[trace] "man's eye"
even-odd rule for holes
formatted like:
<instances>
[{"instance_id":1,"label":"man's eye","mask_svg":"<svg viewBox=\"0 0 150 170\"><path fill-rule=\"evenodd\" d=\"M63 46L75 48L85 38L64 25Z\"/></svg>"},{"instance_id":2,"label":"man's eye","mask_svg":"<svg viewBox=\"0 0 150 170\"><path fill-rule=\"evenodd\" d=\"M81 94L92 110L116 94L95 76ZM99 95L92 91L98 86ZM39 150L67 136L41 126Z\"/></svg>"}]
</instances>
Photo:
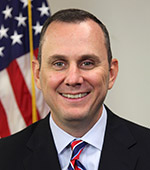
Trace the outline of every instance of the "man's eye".
<instances>
[{"instance_id":1,"label":"man's eye","mask_svg":"<svg viewBox=\"0 0 150 170\"><path fill-rule=\"evenodd\" d=\"M82 64L86 66L93 65L93 63L89 61L87 62L85 62Z\"/></svg>"},{"instance_id":2,"label":"man's eye","mask_svg":"<svg viewBox=\"0 0 150 170\"><path fill-rule=\"evenodd\" d=\"M53 64L53 68L57 70L59 70L64 69L66 65L64 64L66 63L59 61L61 62L54 62Z\"/></svg>"},{"instance_id":3,"label":"man's eye","mask_svg":"<svg viewBox=\"0 0 150 170\"><path fill-rule=\"evenodd\" d=\"M82 61L81 67L84 69L92 69L94 67L94 63L91 61L84 61L83 63Z\"/></svg>"},{"instance_id":4,"label":"man's eye","mask_svg":"<svg viewBox=\"0 0 150 170\"><path fill-rule=\"evenodd\" d=\"M53 64L58 67L63 67L64 65L64 63L62 62L58 62Z\"/></svg>"}]
</instances>

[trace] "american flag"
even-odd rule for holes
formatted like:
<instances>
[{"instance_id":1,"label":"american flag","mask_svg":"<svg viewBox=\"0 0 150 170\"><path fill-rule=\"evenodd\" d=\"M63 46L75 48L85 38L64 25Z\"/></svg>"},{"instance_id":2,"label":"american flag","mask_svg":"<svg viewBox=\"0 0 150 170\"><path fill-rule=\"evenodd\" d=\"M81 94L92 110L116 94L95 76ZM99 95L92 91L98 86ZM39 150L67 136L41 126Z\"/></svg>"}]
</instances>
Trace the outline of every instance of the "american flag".
<instances>
[{"instance_id":1,"label":"american flag","mask_svg":"<svg viewBox=\"0 0 150 170\"><path fill-rule=\"evenodd\" d=\"M24 128L32 123L32 117L33 113L32 108L33 107L32 103L31 66L30 39L29 29L31 24L31 29L33 37L32 39L33 43L31 45L33 48L33 57L37 57L39 41L40 32L43 24L46 19L50 16L49 8L46 0L1 0L0 9L0 138L4 137L14 133ZM48 108L43 99L41 92L35 87L36 101L36 111L38 119L43 118L48 112Z\"/></svg>"}]
</instances>

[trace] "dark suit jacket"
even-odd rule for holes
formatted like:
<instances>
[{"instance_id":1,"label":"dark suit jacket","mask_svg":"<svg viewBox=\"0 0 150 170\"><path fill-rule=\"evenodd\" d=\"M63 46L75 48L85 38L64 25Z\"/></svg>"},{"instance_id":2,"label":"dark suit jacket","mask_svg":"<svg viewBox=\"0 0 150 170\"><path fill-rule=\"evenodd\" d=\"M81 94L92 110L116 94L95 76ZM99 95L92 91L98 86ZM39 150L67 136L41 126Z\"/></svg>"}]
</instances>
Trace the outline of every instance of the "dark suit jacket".
<instances>
[{"instance_id":1,"label":"dark suit jacket","mask_svg":"<svg viewBox=\"0 0 150 170\"><path fill-rule=\"evenodd\" d=\"M107 108L108 117L106 130L102 152L100 162L99 170L150 170L150 130L139 126L135 124L125 120L115 115ZM60 167L57 155L57 153L49 126L49 114L45 119L41 120L18 133L9 137L0 140L0 170L60 170Z\"/></svg>"}]
</instances>

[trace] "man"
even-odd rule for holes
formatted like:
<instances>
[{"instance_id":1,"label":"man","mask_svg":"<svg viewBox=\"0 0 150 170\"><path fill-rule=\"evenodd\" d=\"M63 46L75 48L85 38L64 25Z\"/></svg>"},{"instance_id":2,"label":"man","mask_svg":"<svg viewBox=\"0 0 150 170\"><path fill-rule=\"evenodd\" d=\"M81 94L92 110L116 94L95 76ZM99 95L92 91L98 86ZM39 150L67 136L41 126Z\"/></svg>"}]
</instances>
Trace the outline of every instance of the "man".
<instances>
[{"instance_id":1,"label":"man","mask_svg":"<svg viewBox=\"0 0 150 170\"><path fill-rule=\"evenodd\" d=\"M150 130L139 126L116 116L103 104L108 90L111 89L117 76L118 68L118 61L112 57L108 33L105 27L96 17L89 13L78 9L68 9L59 11L46 21L43 27L41 35L38 60L33 60L33 70L36 84L38 88L42 90L45 99L51 110L50 114L44 119L30 126L24 130L10 137L0 140L0 166L2 170L8 170L12 169L19 170L46 170L51 169L60 170L74 169L101 170L146 170L150 169ZM76 156L74 154L77 150Z\"/></svg>"}]
</instances>

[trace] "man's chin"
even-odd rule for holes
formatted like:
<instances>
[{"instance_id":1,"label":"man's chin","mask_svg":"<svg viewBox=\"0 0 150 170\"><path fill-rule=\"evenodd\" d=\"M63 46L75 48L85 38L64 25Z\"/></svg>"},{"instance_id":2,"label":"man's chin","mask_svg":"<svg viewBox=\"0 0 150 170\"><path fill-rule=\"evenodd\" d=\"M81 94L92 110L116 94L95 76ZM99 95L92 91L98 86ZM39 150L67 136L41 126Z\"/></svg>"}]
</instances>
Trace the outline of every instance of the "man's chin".
<instances>
[{"instance_id":1,"label":"man's chin","mask_svg":"<svg viewBox=\"0 0 150 170\"><path fill-rule=\"evenodd\" d=\"M68 113L65 117L65 120L69 122L73 122L71 123L76 122L80 122L81 120L81 122L87 119L88 118L87 114L83 113L79 112L81 113L75 112L70 113L72 114Z\"/></svg>"}]
</instances>

